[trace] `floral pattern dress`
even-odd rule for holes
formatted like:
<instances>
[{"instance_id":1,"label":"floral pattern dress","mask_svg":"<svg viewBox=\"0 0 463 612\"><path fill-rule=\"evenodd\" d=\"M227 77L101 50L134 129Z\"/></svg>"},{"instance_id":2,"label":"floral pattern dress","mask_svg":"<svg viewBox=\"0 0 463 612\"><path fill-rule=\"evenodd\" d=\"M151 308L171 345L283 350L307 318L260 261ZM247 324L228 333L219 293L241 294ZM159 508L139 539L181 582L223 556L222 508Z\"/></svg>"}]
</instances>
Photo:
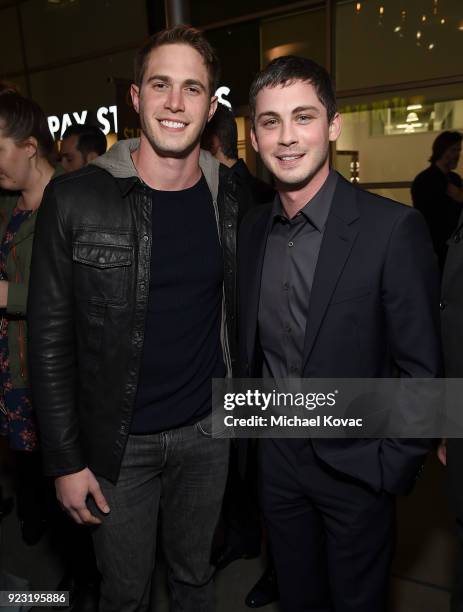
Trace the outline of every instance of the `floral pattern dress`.
<instances>
[{"instance_id":1,"label":"floral pattern dress","mask_svg":"<svg viewBox=\"0 0 463 612\"><path fill-rule=\"evenodd\" d=\"M16 450L31 451L37 450L37 429L30 396L30 391L28 387L20 388L13 388L11 378L9 365L8 330L8 318L6 314L6 309L0 309L0 435L8 436L10 448ZM24 221L29 218L33 211L20 209L16 207L13 211L0 248L0 280L9 281L6 271L7 258L16 234Z\"/></svg>"}]
</instances>

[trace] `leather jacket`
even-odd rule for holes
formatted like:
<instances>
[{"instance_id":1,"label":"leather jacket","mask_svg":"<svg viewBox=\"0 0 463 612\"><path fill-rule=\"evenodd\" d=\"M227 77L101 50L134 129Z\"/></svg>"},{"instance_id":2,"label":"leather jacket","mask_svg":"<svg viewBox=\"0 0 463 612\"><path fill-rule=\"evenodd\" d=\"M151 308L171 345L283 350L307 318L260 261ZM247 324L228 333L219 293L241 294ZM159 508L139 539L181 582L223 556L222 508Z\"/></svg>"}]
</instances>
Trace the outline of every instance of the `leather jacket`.
<instances>
[{"instance_id":1,"label":"leather jacket","mask_svg":"<svg viewBox=\"0 0 463 612\"><path fill-rule=\"evenodd\" d=\"M151 242L151 200L148 187L137 176L129 153L138 147L137 139L119 142L107 153L82 170L51 181L38 214L33 254L28 308L30 365L33 399L38 417L46 475L57 476L77 472L87 466L97 474L116 482L129 431L141 364L149 286ZM200 165L212 195L219 237L223 248L224 274L221 337L227 372L231 377L236 348L236 233L239 219L243 214L232 182L209 153L201 152Z\"/></svg>"}]
</instances>

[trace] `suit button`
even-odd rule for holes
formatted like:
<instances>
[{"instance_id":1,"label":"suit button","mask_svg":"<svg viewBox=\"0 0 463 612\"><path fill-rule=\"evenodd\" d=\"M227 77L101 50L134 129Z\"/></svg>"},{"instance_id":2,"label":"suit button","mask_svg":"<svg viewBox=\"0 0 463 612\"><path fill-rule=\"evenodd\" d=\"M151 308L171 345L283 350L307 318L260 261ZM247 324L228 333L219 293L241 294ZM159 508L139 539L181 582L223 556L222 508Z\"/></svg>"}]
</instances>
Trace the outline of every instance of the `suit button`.
<instances>
[{"instance_id":1,"label":"suit button","mask_svg":"<svg viewBox=\"0 0 463 612\"><path fill-rule=\"evenodd\" d=\"M143 237L143 239L146 243L149 239L149 236L145 234Z\"/></svg>"},{"instance_id":2,"label":"suit button","mask_svg":"<svg viewBox=\"0 0 463 612\"><path fill-rule=\"evenodd\" d=\"M454 242L457 243L460 241L460 234L456 233L458 234L455 234L454 238Z\"/></svg>"},{"instance_id":3,"label":"suit button","mask_svg":"<svg viewBox=\"0 0 463 612\"><path fill-rule=\"evenodd\" d=\"M441 301L439 305L440 310L444 310L446 308L447 304L446 302L442 301Z\"/></svg>"}]
</instances>

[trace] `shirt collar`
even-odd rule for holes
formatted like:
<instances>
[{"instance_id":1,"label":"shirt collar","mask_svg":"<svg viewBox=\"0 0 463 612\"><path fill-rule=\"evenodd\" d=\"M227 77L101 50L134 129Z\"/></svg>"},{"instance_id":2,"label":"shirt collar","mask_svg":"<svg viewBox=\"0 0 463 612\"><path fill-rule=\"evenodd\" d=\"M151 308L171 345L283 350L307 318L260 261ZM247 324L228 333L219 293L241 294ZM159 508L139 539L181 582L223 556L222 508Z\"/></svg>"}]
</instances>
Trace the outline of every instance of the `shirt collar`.
<instances>
[{"instance_id":1,"label":"shirt collar","mask_svg":"<svg viewBox=\"0 0 463 612\"><path fill-rule=\"evenodd\" d=\"M298 215L303 215L318 231L323 232L331 206L331 204L338 178L337 172L331 169L325 181L319 190L299 212ZM279 195L277 193L273 202L272 213L273 219L280 218L287 219L283 209Z\"/></svg>"}]
</instances>

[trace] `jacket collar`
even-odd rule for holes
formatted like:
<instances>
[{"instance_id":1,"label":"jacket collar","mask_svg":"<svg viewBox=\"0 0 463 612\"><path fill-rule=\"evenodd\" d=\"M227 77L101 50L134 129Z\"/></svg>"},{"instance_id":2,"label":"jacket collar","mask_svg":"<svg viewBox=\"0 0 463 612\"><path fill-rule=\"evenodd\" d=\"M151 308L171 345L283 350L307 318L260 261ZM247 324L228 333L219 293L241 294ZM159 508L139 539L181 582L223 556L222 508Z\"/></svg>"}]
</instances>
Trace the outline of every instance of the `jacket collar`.
<instances>
[{"instance_id":1,"label":"jacket collar","mask_svg":"<svg viewBox=\"0 0 463 612\"><path fill-rule=\"evenodd\" d=\"M142 182L133 163L132 157L132 153L139 148L140 140L138 137L133 139L121 140L117 142L103 155L92 161L91 164L101 168L109 173L115 178L123 196L124 196L137 184ZM219 182L219 163L208 151L200 150L199 164L212 195L214 201L217 201Z\"/></svg>"}]
</instances>

